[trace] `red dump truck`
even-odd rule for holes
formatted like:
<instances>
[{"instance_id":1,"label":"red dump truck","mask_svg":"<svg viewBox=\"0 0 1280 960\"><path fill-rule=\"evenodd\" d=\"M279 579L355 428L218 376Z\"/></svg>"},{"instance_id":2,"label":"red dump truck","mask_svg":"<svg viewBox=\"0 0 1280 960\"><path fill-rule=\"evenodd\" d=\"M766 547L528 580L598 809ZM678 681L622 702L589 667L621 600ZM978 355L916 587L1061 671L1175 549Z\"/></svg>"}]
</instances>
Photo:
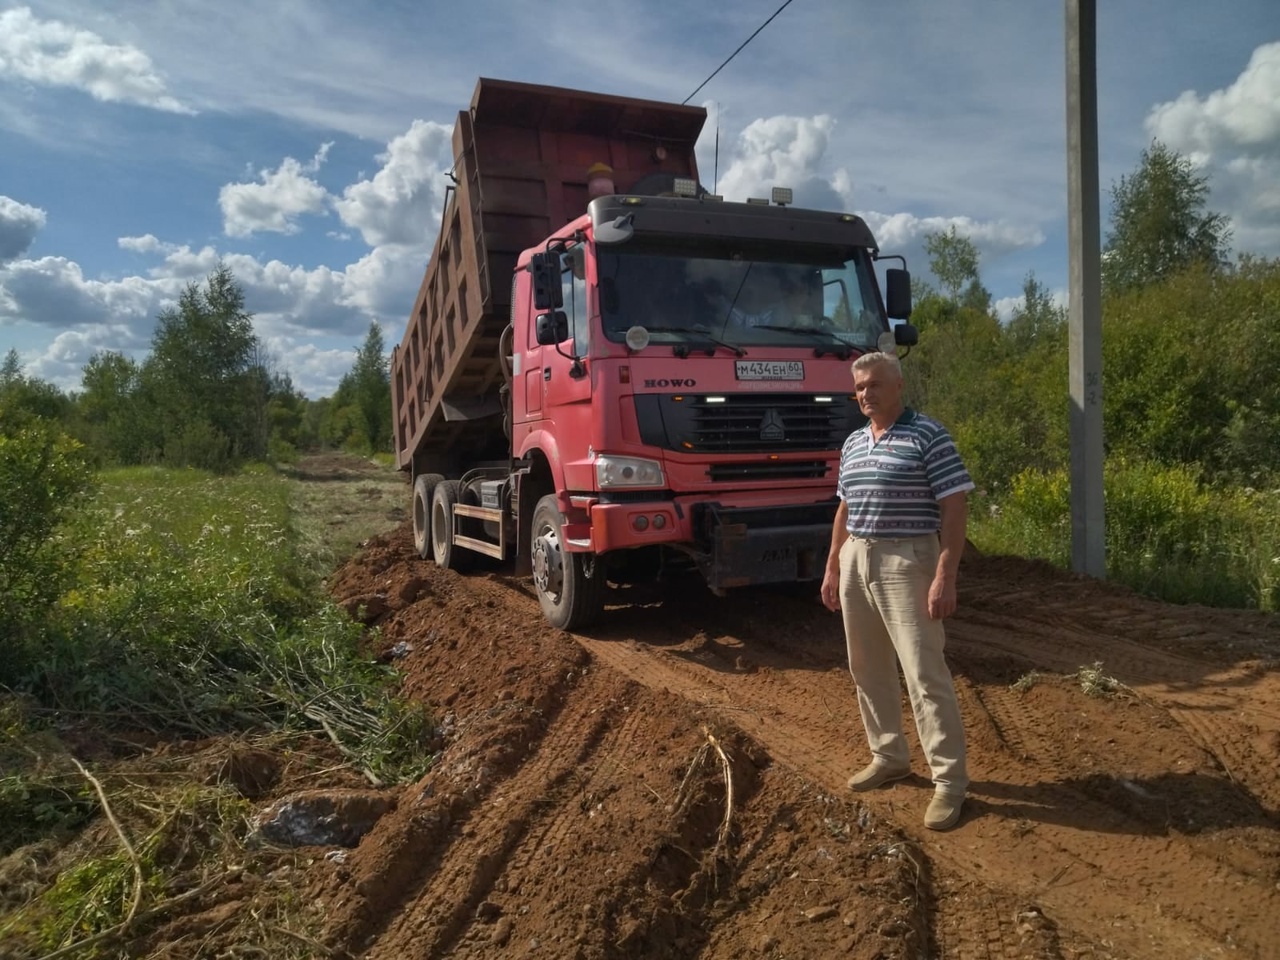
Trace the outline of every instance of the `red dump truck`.
<instances>
[{"instance_id":1,"label":"red dump truck","mask_svg":"<svg viewBox=\"0 0 1280 960\"><path fill-rule=\"evenodd\" d=\"M862 352L915 341L910 315L909 276L904 268L886 270L883 300L874 267L879 251L864 220L848 212L799 209L781 187L768 198L723 199L699 183L694 148L707 116L702 108L481 78L453 133L454 164L440 228L403 340L391 354L394 442L398 468L411 474L414 541L419 555L447 568L463 568L479 555L514 560L516 574L531 575L546 618L565 630L585 626L602 611L611 585L682 571L699 571L714 592L755 584L821 579L829 544L839 450L848 433L864 422L851 391L850 360Z\"/></svg>"}]
</instances>

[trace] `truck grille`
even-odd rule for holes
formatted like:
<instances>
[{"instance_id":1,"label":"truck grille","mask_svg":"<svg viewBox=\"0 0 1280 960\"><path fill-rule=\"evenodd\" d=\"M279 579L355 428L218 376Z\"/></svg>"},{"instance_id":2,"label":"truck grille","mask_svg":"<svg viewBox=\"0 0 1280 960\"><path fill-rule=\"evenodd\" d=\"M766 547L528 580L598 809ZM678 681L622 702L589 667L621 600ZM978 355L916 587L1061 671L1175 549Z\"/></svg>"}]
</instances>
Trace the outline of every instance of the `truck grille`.
<instances>
[{"instance_id":1,"label":"truck grille","mask_svg":"<svg viewBox=\"0 0 1280 960\"><path fill-rule=\"evenodd\" d=\"M715 482L732 481L799 479L820 479L828 474L831 465L825 461L786 461L739 463L720 463L711 465L707 471L709 478Z\"/></svg>"},{"instance_id":2,"label":"truck grille","mask_svg":"<svg viewBox=\"0 0 1280 960\"><path fill-rule=\"evenodd\" d=\"M635 397L641 438L647 444L686 453L779 453L838 450L852 430L866 422L852 397L838 394L821 400L809 393L723 395L710 401L707 395L642 395Z\"/></svg>"}]
</instances>

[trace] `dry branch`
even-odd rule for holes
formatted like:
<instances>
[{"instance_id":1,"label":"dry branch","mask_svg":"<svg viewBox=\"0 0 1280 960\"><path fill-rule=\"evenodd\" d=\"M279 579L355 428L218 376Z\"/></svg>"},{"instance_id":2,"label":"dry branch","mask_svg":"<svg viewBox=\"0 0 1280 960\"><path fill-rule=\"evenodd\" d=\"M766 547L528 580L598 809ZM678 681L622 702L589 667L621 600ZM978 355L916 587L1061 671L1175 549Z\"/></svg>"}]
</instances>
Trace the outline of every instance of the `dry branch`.
<instances>
[{"instance_id":1,"label":"dry branch","mask_svg":"<svg viewBox=\"0 0 1280 960\"><path fill-rule=\"evenodd\" d=\"M134 878L133 894L128 912L123 922L126 926L132 921L140 905L144 883L144 879L141 861L113 810L100 781L89 772L74 756L68 755L70 760L94 789L105 814L116 833L131 862Z\"/></svg>"},{"instance_id":2,"label":"dry branch","mask_svg":"<svg viewBox=\"0 0 1280 960\"><path fill-rule=\"evenodd\" d=\"M710 745L715 751L720 759L726 792L725 812L717 838L715 855L719 856L721 849L728 843L734 809L734 793L731 764L726 753L715 736L703 728Z\"/></svg>"}]
</instances>

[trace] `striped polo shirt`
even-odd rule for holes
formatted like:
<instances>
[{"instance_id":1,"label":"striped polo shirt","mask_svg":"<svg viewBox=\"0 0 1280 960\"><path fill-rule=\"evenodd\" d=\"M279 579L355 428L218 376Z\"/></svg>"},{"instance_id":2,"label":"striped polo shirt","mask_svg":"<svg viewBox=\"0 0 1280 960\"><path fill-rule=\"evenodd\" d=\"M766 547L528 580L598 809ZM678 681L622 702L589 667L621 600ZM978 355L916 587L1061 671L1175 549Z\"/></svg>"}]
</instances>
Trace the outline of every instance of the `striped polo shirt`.
<instances>
[{"instance_id":1,"label":"striped polo shirt","mask_svg":"<svg viewBox=\"0 0 1280 960\"><path fill-rule=\"evenodd\" d=\"M839 496L848 504L848 530L853 536L893 538L917 536L940 530L939 499L975 488L946 428L931 418L907 408L877 442L873 441L870 423L850 434L842 449L838 487Z\"/></svg>"}]
</instances>

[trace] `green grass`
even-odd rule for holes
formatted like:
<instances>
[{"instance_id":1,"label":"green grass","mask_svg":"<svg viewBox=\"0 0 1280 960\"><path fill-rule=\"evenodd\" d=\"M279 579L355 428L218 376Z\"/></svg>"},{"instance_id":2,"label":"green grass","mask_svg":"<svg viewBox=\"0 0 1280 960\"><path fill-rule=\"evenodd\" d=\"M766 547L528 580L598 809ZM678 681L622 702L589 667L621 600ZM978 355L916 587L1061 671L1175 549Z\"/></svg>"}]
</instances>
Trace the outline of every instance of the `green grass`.
<instances>
[{"instance_id":1,"label":"green grass","mask_svg":"<svg viewBox=\"0 0 1280 960\"><path fill-rule=\"evenodd\" d=\"M410 491L405 474L369 459L331 454L321 460L330 469L329 479L318 482L306 482L316 458L307 458L283 468L283 474L291 479L291 503L298 548L309 568L317 575L326 575L354 554L360 544L372 536L386 532L408 518Z\"/></svg>"},{"instance_id":2,"label":"green grass","mask_svg":"<svg viewBox=\"0 0 1280 960\"><path fill-rule=\"evenodd\" d=\"M1280 608L1280 490L1203 483L1196 468L1112 459L1107 465L1105 482L1106 540L1108 576L1141 592L1171 602L1275 611ZM998 498L974 497L969 536L981 552L1042 558L1065 568L1071 563L1070 484L1065 471L1028 471L1015 478L1007 495Z\"/></svg>"},{"instance_id":3,"label":"green grass","mask_svg":"<svg viewBox=\"0 0 1280 960\"><path fill-rule=\"evenodd\" d=\"M0 683L31 696L41 710L165 734L200 736L274 729L317 731L331 738L376 782L416 776L428 762L421 745L429 719L419 709L392 697L394 672L373 662L361 646L364 630L322 594L312 566L301 557L290 506L291 482L261 466L226 478L191 470L132 468L103 473L97 497L63 530L72 584L50 612L43 632L0 669Z\"/></svg>"},{"instance_id":4,"label":"green grass","mask_svg":"<svg viewBox=\"0 0 1280 960\"><path fill-rule=\"evenodd\" d=\"M160 740L199 737L327 739L376 785L418 778L429 766L431 719L422 707L396 697L396 672L371 660L363 629L324 594L318 577L326 572L298 530L299 485L267 467L255 467L227 477L189 469L129 468L101 473L92 499L58 529L51 555L64 585L30 632L0 658L0 857L22 845L52 842L60 851L56 867L25 869L38 894L0 894L0 941L30 949L32 956L125 927L192 888L260 855L247 848L248 803L229 787L204 785L205 773L154 778L130 773L117 762L102 763L96 784L60 736L65 726L91 731L98 746L148 730ZM305 936L278 933L302 919L306 903L301 900L244 941L271 945L277 957L305 956ZM104 942L81 950L85 956L117 954ZM102 821L109 807L124 829ZM132 837L131 850L116 835ZM98 829L81 829L96 818Z\"/></svg>"}]
</instances>

